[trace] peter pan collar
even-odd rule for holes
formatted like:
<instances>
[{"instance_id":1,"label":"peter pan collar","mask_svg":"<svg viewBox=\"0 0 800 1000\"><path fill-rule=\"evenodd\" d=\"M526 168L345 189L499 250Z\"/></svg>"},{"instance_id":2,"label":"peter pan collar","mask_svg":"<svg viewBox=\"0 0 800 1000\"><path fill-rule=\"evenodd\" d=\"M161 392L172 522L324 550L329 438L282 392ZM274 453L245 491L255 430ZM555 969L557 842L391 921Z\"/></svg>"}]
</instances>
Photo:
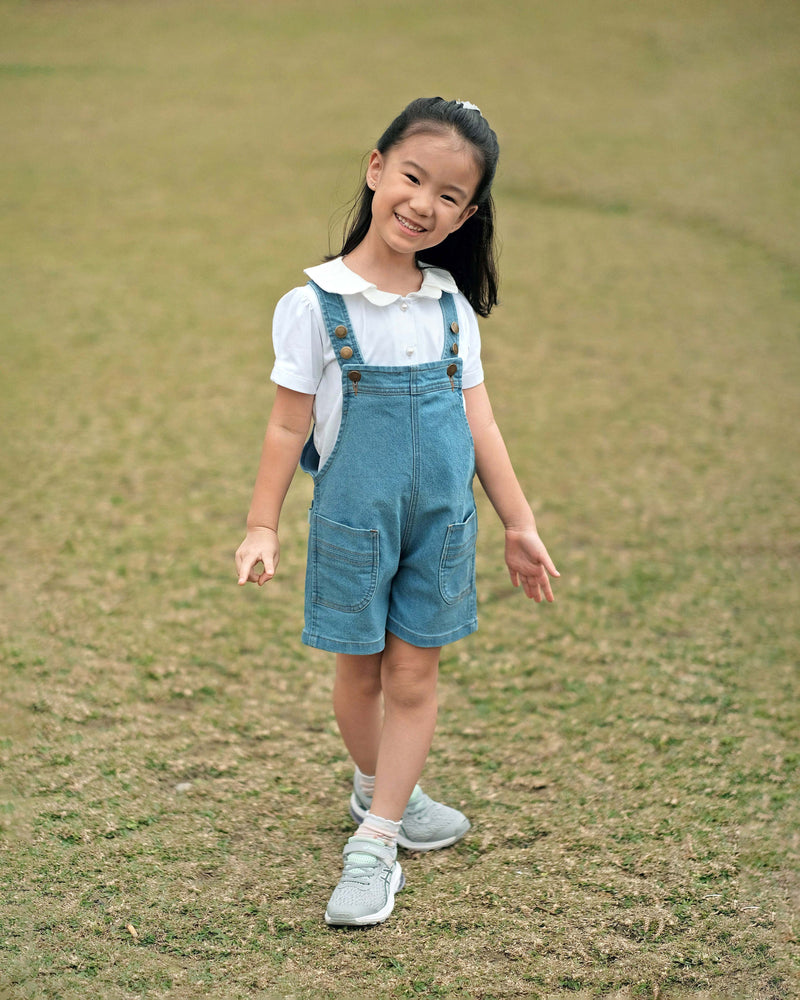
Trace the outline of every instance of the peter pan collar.
<instances>
[{"instance_id":1,"label":"peter pan collar","mask_svg":"<svg viewBox=\"0 0 800 1000\"><path fill-rule=\"evenodd\" d=\"M325 291L342 295L353 294L361 294L371 303L378 306L388 305L402 298L400 295L383 291L361 277L347 267L341 257L319 265L305 269L304 273ZM420 289L409 294L408 298L418 297L436 299L441 298L442 292L456 293L458 289L451 275L446 270L422 264L423 281Z\"/></svg>"}]
</instances>

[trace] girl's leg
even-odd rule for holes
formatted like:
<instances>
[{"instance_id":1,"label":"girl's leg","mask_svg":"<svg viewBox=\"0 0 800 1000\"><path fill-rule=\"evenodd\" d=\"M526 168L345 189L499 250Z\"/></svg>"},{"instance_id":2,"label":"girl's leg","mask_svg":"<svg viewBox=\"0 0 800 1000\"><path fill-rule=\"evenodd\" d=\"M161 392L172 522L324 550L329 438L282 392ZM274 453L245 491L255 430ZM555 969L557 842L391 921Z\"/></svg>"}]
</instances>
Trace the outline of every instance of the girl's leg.
<instances>
[{"instance_id":1,"label":"girl's leg","mask_svg":"<svg viewBox=\"0 0 800 1000\"><path fill-rule=\"evenodd\" d=\"M412 792L421 775L432 741L438 711L437 688L440 648L423 648L414 646L388 632L381 662L381 684L384 700L384 718L377 759L375 789L370 810L374 814L396 822L401 819Z\"/></svg>"},{"instance_id":2,"label":"girl's leg","mask_svg":"<svg viewBox=\"0 0 800 1000\"><path fill-rule=\"evenodd\" d=\"M437 716L437 685L440 648L419 648L406 642L388 632L386 646L382 653L366 656L337 653L334 689L334 709L338 725L347 749L362 773L376 776L375 791L370 808L373 813L384 818L399 821L422 771L431 744Z\"/></svg>"},{"instance_id":3,"label":"girl's leg","mask_svg":"<svg viewBox=\"0 0 800 1000\"><path fill-rule=\"evenodd\" d=\"M381 678L381 667L382 653L371 655L340 654L336 654L336 670L333 694L334 711L345 746L356 764L363 774L375 776L383 721Z\"/></svg>"}]
</instances>

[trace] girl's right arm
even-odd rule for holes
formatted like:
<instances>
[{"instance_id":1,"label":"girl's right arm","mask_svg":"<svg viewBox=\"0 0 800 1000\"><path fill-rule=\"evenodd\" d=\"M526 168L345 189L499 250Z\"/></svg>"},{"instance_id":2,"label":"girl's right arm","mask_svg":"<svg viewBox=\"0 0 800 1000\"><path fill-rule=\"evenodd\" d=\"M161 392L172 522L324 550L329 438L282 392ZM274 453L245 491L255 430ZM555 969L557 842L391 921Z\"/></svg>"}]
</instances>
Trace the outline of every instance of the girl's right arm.
<instances>
[{"instance_id":1,"label":"girl's right arm","mask_svg":"<svg viewBox=\"0 0 800 1000\"><path fill-rule=\"evenodd\" d=\"M252 581L261 586L273 577L277 568L280 550L277 532L282 505L295 472L310 427L314 396L278 386L266 432L251 505L247 520L247 535L235 554L239 586Z\"/></svg>"}]
</instances>

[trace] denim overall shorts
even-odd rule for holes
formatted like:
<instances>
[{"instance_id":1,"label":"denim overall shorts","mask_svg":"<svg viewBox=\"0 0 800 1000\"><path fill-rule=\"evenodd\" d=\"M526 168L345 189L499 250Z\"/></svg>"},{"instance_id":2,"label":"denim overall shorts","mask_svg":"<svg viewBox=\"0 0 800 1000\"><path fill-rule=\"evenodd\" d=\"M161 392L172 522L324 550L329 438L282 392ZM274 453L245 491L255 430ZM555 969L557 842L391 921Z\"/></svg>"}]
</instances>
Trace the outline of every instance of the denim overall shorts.
<instances>
[{"instance_id":1,"label":"denim overall shorts","mask_svg":"<svg viewBox=\"0 0 800 1000\"><path fill-rule=\"evenodd\" d=\"M311 281L341 372L343 402L340 429L332 452L321 468L312 435L304 449L300 466L314 477L306 576L304 643L324 650L369 655L383 650L387 631L418 647L436 647L462 638L477 629L475 570L477 518L472 487L475 469L474 446L466 416L461 388L462 361L458 356L458 322L453 296L443 292L440 301L445 333L441 360L414 366L365 366L343 297L325 291Z\"/></svg>"}]
</instances>

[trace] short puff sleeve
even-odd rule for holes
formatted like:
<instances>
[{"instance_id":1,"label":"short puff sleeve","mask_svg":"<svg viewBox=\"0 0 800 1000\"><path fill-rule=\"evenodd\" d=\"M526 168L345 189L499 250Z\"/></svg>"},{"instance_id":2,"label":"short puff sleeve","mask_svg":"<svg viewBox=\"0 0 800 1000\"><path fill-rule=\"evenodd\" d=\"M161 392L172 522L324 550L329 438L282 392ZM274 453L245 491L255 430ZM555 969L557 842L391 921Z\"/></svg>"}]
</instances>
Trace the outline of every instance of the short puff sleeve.
<instances>
[{"instance_id":1,"label":"short puff sleeve","mask_svg":"<svg viewBox=\"0 0 800 1000\"><path fill-rule=\"evenodd\" d=\"M272 381L281 386L300 392L313 395L317 393L324 367L323 331L317 313L309 297L310 290L306 286L293 289L282 297L277 304L274 312L272 334L275 362L270 376Z\"/></svg>"},{"instance_id":2,"label":"short puff sleeve","mask_svg":"<svg viewBox=\"0 0 800 1000\"><path fill-rule=\"evenodd\" d=\"M478 320L476 314L463 295L459 294L456 298L457 311L461 328L461 339L467 338L468 347L462 373L462 388L467 389L472 388L484 381L484 374L481 357L481 338Z\"/></svg>"}]
</instances>

